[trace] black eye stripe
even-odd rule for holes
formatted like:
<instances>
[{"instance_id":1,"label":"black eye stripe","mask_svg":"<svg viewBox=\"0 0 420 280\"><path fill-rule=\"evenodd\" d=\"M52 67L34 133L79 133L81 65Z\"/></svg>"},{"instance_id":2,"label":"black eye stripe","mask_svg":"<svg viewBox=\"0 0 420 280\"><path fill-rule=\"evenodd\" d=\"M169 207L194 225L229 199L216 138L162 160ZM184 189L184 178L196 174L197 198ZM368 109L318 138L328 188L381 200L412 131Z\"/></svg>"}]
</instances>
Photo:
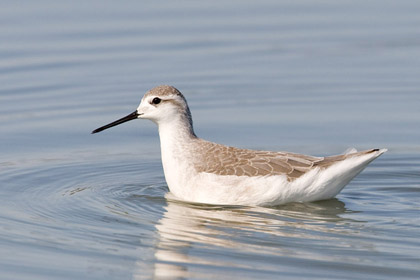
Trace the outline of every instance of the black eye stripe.
<instances>
[{"instance_id":1,"label":"black eye stripe","mask_svg":"<svg viewBox=\"0 0 420 280\"><path fill-rule=\"evenodd\" d=\"M161 99L157 97L156 97L152 100L152 104L155 104L156 105L160 103L161 101Z\"/></svg>"}]
</instances>

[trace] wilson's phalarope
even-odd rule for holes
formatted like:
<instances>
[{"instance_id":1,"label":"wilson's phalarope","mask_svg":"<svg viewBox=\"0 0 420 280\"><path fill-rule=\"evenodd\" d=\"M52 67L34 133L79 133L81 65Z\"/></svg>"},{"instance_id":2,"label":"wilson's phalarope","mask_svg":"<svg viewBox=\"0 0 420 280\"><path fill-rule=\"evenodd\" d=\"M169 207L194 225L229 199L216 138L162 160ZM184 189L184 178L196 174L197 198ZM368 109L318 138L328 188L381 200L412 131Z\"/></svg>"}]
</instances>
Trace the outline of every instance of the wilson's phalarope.
<instances>
[{"instance_id":1,"label":"wilson's phalarope","mask_svg":"<svg viewBox=\"0 0 420 280\"><path fill-rule=\"evenodd\" d=\"M194 133L191 114L185 98L175 87L163 85L153 88L144 95L136 111L118 120L95 130L91 133L96 133L119 124L138 118L151 120L158 125L161 147L162 162L165 176L170 192L179 199L197 203L243 205L257 205L272 206L292 202L305 202L328 199L336 195L358 174L372 161L388 150L384 149L374 149L334 156L324 157L316 157L287 152L258 151L225 146L198 138Z\"/></svg>"}]
</instances>

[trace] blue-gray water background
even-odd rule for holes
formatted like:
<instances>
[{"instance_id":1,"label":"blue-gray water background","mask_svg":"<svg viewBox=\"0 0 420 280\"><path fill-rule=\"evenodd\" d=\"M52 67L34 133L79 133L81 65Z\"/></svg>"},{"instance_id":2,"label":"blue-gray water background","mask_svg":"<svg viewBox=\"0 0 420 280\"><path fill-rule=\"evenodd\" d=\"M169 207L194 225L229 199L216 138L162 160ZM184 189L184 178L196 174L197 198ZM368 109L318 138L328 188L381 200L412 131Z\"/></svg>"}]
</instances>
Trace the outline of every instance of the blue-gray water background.
<instances>
[{"instance_id":1,"label":"blue-gray water background","mask_svg":"<svg viewBox=\"0 0 420 280\"><path fill-rule=\"evenodd\" d=\"M413 279L420 276L420 1L330 1L321 1L34 1L1 1L0 6L0 279L144 279L164 277L190 279L303 279ZM221 207L185 204L166 199L167 188L160 162L159 141L155 125L147 121L134 121L96 135L90 135L91 130L134 111L145 91L159 84L172 84L184 93L190 104L197 134L206 139L230 145L265 150L285 150L321 156L343 152L348 148L388 148L389 152L375 161L333 200L314 203L297 203L274 208L242 207Z\"/></svg>"}]
</instances>

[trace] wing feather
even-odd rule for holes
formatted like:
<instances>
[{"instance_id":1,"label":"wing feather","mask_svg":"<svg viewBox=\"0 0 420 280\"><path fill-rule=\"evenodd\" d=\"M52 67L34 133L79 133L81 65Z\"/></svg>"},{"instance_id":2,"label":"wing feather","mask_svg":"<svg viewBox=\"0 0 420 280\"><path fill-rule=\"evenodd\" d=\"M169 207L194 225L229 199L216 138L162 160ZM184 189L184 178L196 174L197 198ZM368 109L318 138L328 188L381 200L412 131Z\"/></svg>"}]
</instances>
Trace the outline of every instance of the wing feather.
<instances>
[{"instance_id":1,"label":"wing feather","mask_svg":"<svg viewBox=\"0 0 420 280\"><path fill-rule=\"evenodd\" d=\"M301 176L314 168L326 168L337 162L344 160L347 158L371 152L367 151L357 153L326 157L315 157L293 153L279 152L257 151L224 146L222 145L202 140L200 143L200 149L195 150L195 155L196 161L194 164L197 171L222 175L251 176L285 175L288 180L293 180Z\"/></svg>"}]
</instances>

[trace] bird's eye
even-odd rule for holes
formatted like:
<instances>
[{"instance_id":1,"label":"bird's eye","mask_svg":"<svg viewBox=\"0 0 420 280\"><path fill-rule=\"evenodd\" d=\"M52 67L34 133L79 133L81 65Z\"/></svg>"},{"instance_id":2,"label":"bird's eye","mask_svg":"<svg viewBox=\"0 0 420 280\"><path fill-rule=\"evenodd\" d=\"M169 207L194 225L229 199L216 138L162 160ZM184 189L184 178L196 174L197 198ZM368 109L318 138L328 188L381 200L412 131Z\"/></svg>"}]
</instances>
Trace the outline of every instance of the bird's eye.
<instances>
[{"instance_id":1,"label":"bird's eye","mask_svg":"<svg viewBox=\"0 0 420 280\"><path fill-rule=\"evenodd\" d=\"M161 99L156 97L152 100L153 105L154 104L159 104L161 101Z\"/></svg>"}]
</instances>

